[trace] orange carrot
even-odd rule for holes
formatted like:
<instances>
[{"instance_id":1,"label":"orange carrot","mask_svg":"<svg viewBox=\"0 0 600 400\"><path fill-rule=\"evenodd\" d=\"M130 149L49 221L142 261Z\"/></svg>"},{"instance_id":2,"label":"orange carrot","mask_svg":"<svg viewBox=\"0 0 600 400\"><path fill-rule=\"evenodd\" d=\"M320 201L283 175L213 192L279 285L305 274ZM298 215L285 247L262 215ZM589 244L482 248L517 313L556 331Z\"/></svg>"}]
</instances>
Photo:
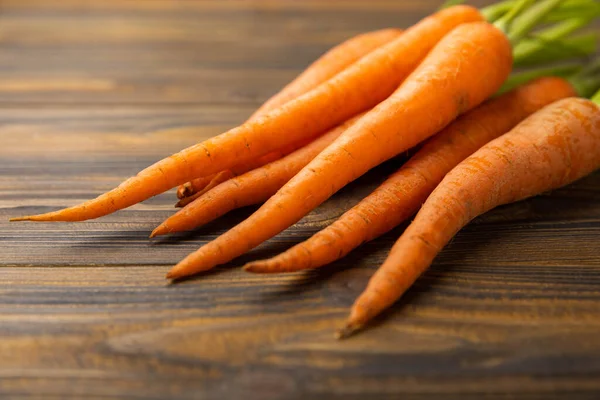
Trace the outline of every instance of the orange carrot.
<instances>
[{"instance_id":1,"label":"orange carrot","mask_svg":"<svg viewBox=\"0 0 600 400\"><path fill-rule=\"evenodd\" d=\"M566 185L590 173L600 167L600 108L591 101L577 98L569 98L555 102L529 117L508 133L488 143L453 169L442 181L427 200L411 224L393 247L387 259L371 279L367 287L354 304L346 327L339 332L340 338L349 335L396 301L430 265L435 257L456 233L474 218L497 206L521 200L539 193Z\"/></svg>"},{"instance_id":2,"label":"orange carrot","mask_svg":"<svg viewBox=\"0 0 600 400\"><path fill-rule=\"evenodd\" d=\"M118 187L92 200L73 207L45 214L18 218L18 220L49 221L77 221L96 218L135 204L199 176L209 175L251 160L304 138L313 137L333 127L355 115L376 105L389 96L422 60L444 35L459 25L472 21L482 21L483 17L477 9L467 6L454 6L438 12L424 19L388 44L377 49L348 68L309 92L255 120L246 123L225 133L188 148L158 162L125 181ZM451 104L463 103L461 94L457 93L457 98L446 98ZM446 86L446 82L439 81L440 86Z\"/></svg>"},{"instance_id":3,"label":"orange carrot","mask_svg":"<svg viewBox=\"0 0 600 400\"><path fill-rule=\"evenodd\" d=\"M491 140L507 132L532 113L557 100L577 95L569 81L556 77L548 77L533 81L501 96L488 101L472 111L464 115L433 137L403 166L372 193L343 215L338 220L309 239L268 260L251 262L245 266L245 271L267 273L289 272L320 267L341 258L358 246L379 236L400 224L405 219L414 214L448 172L468 156Z\"/></svg>"},{"instance_id":4,"label":"orange carrot","mask_svg":"<svg viewBox=\"0 0 600 400\"><path fill-rule=\"evenodd\" d=\"M213 189L204 193L196 200L166 220L151 233L150 237L192 229L209 222L236 208L264 202L275 193L299 171L362 116L361 114L331 130L311 143L284 157L271 163L224 182Z\"/></svg>"},{"instance_id":5,"label":"orange carrot","mask_svg":"<svg viewBox=\"0 0 600 400\"><path fill-rule=\"evenodd\" d=\"M332 48L310 65L299 75L279 92L268 100L252 114L249 120L254 120L315 88L322 83L328 80L370 52L397 38L401 33L401 29L389 28L361 34L353 37ZM207 191L207 185L214 186L216 174L206 177L199 177L178 187L177 196L180 199L196 195L193 199L178 202L178 206L184 206ZM303 146L305 143L291 145L263 156L258 162L233 175L238 175L267 164L280 158ZM230 175L225 173L220 175L222 177Z\"/></svg>"},{"instance_id":6,"label":"orange carrot","mask_svg":"<svg viewBox=\"0 0 600 400\"><path fill-rule=\"evenodd\" d=\"M306 93L334 76L367 54L399 37L402 32L400 29L390 28L357 35L332 48L311 64L299 75L279 92L269 99L251 115L250 120L255 119Z\"/></svg>"},{"instance_id":7,"label":"orange carrot","mask_svg":"<svg viewBox=\"0 0 600 400\"><path fill-rule=\"evenodd\" d=\"M304 139L299 142L291 144L262 156L254 160L241 164L235 166L229 170L225 170L215 174L194 179L180 186L177 191L177 195L179 199L186 199L180 202L175 206L184 206L194 200L190 197L196 198L207 191L226 180L267 164L281 158L311 142L312 138L308 139Z\"/></svg>"},{"instance_id":8,"label":"orange carrot","mask_svg":"<svg viewBox=\"0 0 600 400\"><path fill-rule=\"evenodd\" d=\"M167 274L168 278L177 278L206 270L230 260L246 252L290 226L324 201L345 185L380 163L414 146L440 130L462 113L476 106L497 91L510 72L512 63L511 47L506 35L485 21L460 25L442 39L392 96L375 107L316 157L248 219L184 259ZM408 36L407 30L400 38Z\"/></svg>"}]
</instances>

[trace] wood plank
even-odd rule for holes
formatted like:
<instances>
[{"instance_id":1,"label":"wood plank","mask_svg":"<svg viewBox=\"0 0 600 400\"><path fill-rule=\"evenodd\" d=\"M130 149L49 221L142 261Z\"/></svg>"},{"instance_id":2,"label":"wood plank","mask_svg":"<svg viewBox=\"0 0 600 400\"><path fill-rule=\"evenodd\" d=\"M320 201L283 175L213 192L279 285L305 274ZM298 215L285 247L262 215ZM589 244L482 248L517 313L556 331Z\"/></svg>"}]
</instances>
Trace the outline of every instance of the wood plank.
<instances>
[{"instance_id":1,"label":"wood plank","mask_svg":"<svg viewBox=\"0 0 600 400\"><path fill-rule=\"evenodd\" d=\"M185 399L404 398L487 399L492 398L597 399L600 388L600 171L568 187L486 213L461 231L414 287L365 333L339 343L331 335L342 322L350 306L406 224L320 270L281 276L252 276L237 269L242 262L274 254L317 232L362 198L403 162L402 156L383 165L353 183L287 231L235 262L176 285L168 285L163 276L172 264L249 215L253 208L242 209L196 231L153 241L146 239L152 228L173 212L173 191L101 219L74 224L7 223L9 217L52 210L96 196L161 157L241 123L265 99L331 45L358 32L396 24L404 27L438 5L439 1L339 1L2 0L0 12L0 399L37 399L178 398Z\"/></svg>"},{"instance_id":2,"label":"wood plank","mask_svg":"<svg viewBox=\"0 0 600 400\"><path fill-rule=\"evenodd\" d=\"M345 315L347 305L359 291L370 272L364 269L338 269L279 277L257 277L238 272L217 274L169 288L160 277L165 267L48 268L4 269L0 293L0 352L4 355L0 372L0 393L63 394L89 393L109 397L163 398L168 397L195 398L202 393L211 393L217 398L237 398L253 391L280 399L306 395L383 395L420 393L435 396L458 394L476 398L484 393L538 393L553 398L553 394L589 395L600 389L598 353L598 267L577 268L570 274L537 269L538 274L524 274L521 268L482 269L477 265L449 275L436 267L410 291L405 301L386 316L385 322L346 342L336 342L330 334ZM547 277L540 286L539 275Z\"/></svg>"},{"instance_id":3,"label":"wood plank","mask_svg":"<svg viewBox=\"0 0 600 400\"><path fill-rule=\"evenodd\" d=\"M6 2L0 17L0 105L40 103L63 104L182 104L259 104L288 82L303 68L332 46L358 33L393 26L406 26L424 15L427 9L412 3L403 6L387 2L396 12L382 6L365 7L359 2L341 3L323 8L295 2L249 2L236 5L225 2L143 2L144 6L117 2L75 2L68 3Z\"/></svg>"}]
</instances>

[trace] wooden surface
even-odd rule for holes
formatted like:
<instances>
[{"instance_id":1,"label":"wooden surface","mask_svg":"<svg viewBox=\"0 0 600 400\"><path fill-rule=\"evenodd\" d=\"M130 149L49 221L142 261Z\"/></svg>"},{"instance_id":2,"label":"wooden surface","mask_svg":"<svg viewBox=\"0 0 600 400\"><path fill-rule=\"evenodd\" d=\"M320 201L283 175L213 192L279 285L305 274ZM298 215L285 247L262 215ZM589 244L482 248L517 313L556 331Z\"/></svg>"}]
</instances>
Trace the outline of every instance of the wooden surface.
<instances>
[{"instance_id":1,"label":"wooden surface","mask_svg":"<svg viewBox=\"0 0 600 400\"><path fill-rule=\"evenodd\" d=\"M316 232L362 197L400 163L396 159L359 180L288 231L246 257L201 278L169 286L162 277L173 263L249 214L251 209L240 210L196 232L152 242L146 238L152 228L173 212L173 191L106 218L75 224L7 223L8 217L48 211L94 197L155 160L243 121L251 111L327 48L356 33L385 26L407 26L438 5L438 1L166 1L1 0L0 15L0 398L198 398L202 399L383 398L600 398L600 172L561 190L490 212L464 229L408 294L369 330L349 340L336 343L332 334L403 226L334 264L315 272L266 277L244 274L236 267L246 260L275 253Z\"/></svg>"}]
</instances>

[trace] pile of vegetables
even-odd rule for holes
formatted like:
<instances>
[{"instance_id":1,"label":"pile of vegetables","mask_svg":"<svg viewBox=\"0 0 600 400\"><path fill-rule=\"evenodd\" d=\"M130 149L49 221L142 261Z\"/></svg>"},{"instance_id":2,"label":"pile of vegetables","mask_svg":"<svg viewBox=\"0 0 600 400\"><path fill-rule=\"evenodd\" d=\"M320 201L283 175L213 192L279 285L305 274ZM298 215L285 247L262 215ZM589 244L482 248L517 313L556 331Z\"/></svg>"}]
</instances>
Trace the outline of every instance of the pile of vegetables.
<instances>
[{"instance_id":1,"label":"pile of vegetables","mask_svg":"<svg viewBox=\"0 0 600 400\"><path fill-rule=\"evenodd\" d=\"M293 225L347 184L388 159L417 146L421 146L408 161L369 195L328 227L271 259L251 262L243 268L252 273L277 273L316 268L337 260L361 244L383 234L417 213L353 307L346 326L337 333L340 338L350 335L396 301L428 267L451 238L472 219L501 204L517 201L570 183L600 168L600 92L592 97L600 87L600 65L589 60L596 48L596 34L577 33L600 14L600 4L592 0L508 0L480 10L464 5L449 5L405 30L387 29L358 35L330 50L254 113L244 124L155 163L110 191L80 205L40 215L12 218L33 221L79 221L101 217L178 186L179 210L154 230L151 237L195 228L242 206L264 203L252 216L179 262L166 276L171 279L183 278L231 261ZM514 66L530 68L509 77Z\"/></svg>"}]
</instances>

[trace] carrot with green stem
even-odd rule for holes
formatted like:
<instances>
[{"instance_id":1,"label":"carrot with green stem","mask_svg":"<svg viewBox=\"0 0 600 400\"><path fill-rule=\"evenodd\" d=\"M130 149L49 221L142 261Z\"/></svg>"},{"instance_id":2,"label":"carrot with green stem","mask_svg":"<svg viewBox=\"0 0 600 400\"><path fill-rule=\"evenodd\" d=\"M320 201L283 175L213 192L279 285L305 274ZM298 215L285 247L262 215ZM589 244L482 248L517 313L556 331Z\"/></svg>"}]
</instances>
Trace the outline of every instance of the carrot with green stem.
<instances>
[{"instance_id":1,"label":"carrot with green stem","mask_svg":"<svg viewBox=\"0 0 600 400\"><path fill-rule=\"evenodd\" d=\"M167 278L178 278L207 270L243 254L296 222L348 183L386 160L412 147L437 132L462 113L478 105L497 90L508 76L512 67L511 46L505 34L495 27L485 22L461 24L442 39L398 89L391 96L365 115L315 158L274 195L256 212L246 220L190 255L174 267L168 274Z\"/></svg>"},{"instance_id":2,"label":"carrot with green stem","mask_svg":"<svg viewBox=\"0 0 600 400\"><path fill-rule=\"evenodd\" d=\"M490 100L458 119L426 142L416 154L369 195L327 227L305 241L270 259L252 262L243 267L246 271L258 273L274 273L289 272L320 267L341 258L363 243L374 239L395 227L414 214L448 172L468 156L491 140L507 132L528 116L545 106L557 100L576 95L573 86L563 78L547 77L529 83L503 95Z\"/></svg>"},{"instance_id":3,"label":"carrot with green stem","mask_svg":"<svg viewBox=\"0 0 600 400\"><path fill-rule=\"evenodd\" d=\"M543 192L564 186L600 168L600 106L591 101L579 98L569 98L555 102L529 117L508 133L488 143L449 172L423 205L413 221L395 244L388 257L370 280L367 287L353 305L346 326L338 332L337 337L346 337L362 327L373 318L395 302L431 264L436 256L458 231L476 217L498 206L527 198Z\"/></svg>"},{"instance_id":4,"label":"carrot with green stem","mask_svg":"<svg viewBox=\"0 0 600 400\"><path fill-rule=\"evenodd\" d=\"M569 58L587 56L595 52L596 38L594 34L588 34L569 38L569 34L586 25L593 19L595 7L592 0L584 0L588 3L583 5L570 0L563 12L573 16L570 20L564 21L538 32L532 37L522 38L513 50L514 65L536 65L563 60ZM252 169L242 165L237 168L241 172L214 174L209 177L200 177L179 187L177 194L180 199L193 196L199 192L206 193L208 184L212 187L223 181L223 177L238 175L268 163L259 161L254 163ZM507 27L517 15L518 8L512 10L511 14L507 14L515 4L526 7L527 2L520 2L512 1L489 6L480 11L488 21L498 20ZM269 162L279 158L300 147L293 145L265 156ZM327 69L327 63L319 61L308 69L314 69L314 73L310 72L306 76L322 75L319 71L321 64ZM181 200L178 205L188 204L193 199ZM524 25L525 32L530 29L529 25ZM304 79L298 78L298 83L303 83ZM299 85L307 89L311 85ZM561 9L562 3L555 7ZM555 10L549 10L549 14ZM573 12L578 10L578 14Z\"/></svg>"},{"instance_id":5,"label":"carrot with green stem","mask_svg":"<svg viewBox=\"0 0 600 400\"><path fill-rule=\"evenodd\" d=\"M207 223L234 209L263 202L267 200L309 162L363 115L360 114L285 157L226 181L204 193L200 193L189 198L193 201L181 210L167 219L152 232L151 237L188 230Z\"/></svg>"},{"instance_id":6,"label":"carrot with green stem","mask_svg":"<svg viewBox=\"0 0 600 400\"><path fill-rule=\"evenodd\" d=\"M246 123L225 133L183 150L154 164L124 182L116 188L94 199L69 208L44 214L17 218L12 220L51 221L79 221L100 217L142 201L199 176L209 175L251 160L304 138L314 137L357 114L374 106L389 96L446 34L462 24L484 19L478 10L467 6L455 6L438 12L426 18L407 30L395 40L377 49L351 66L316 88L257 119Z\"/></svg>"}]
</instances>

